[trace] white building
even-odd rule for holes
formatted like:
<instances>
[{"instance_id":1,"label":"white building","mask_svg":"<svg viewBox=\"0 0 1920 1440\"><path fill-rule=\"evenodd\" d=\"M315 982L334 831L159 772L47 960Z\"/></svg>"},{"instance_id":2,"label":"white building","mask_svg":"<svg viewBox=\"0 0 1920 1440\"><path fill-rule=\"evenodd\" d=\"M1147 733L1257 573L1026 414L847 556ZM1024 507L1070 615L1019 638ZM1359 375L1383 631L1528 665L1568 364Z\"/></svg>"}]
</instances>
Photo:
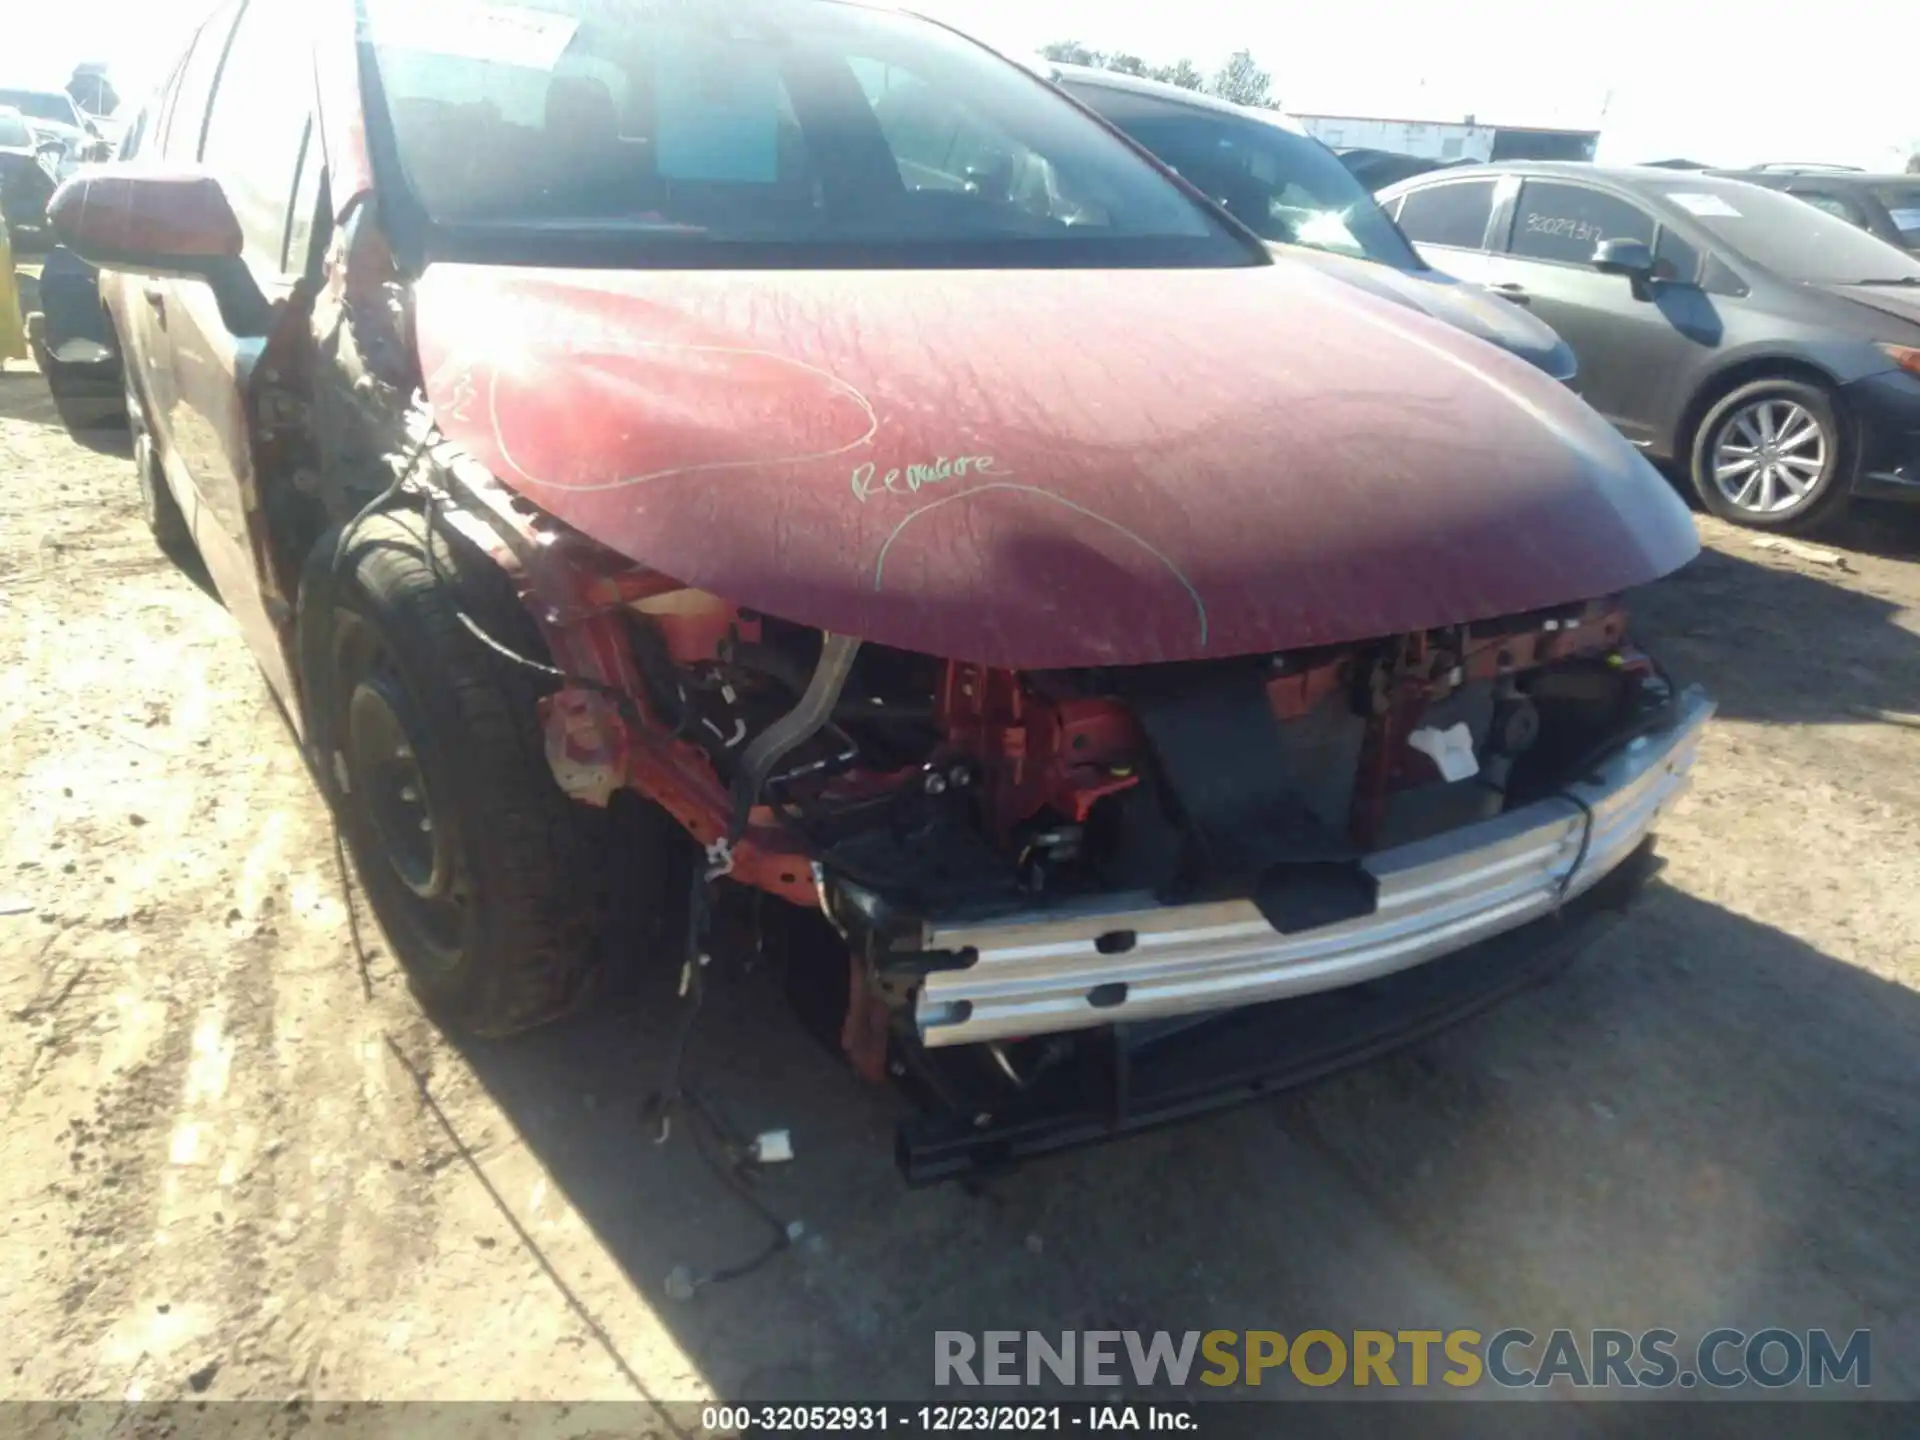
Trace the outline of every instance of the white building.
<instances>
[{"instance_id":1,"label":"white building","mask_svg":"<svg viewBox=\"0 0 1920 1440\"><path fill-rule=\"evenodd\" d=\"M1335 150L1368 149L1443 161L1486 161L1506 159L1592 160L1599 140L1599 131L1488 124L1468 115L1459 121L1419 120L1293 113L1311 134Z\"/></svg>"}]
</instances>

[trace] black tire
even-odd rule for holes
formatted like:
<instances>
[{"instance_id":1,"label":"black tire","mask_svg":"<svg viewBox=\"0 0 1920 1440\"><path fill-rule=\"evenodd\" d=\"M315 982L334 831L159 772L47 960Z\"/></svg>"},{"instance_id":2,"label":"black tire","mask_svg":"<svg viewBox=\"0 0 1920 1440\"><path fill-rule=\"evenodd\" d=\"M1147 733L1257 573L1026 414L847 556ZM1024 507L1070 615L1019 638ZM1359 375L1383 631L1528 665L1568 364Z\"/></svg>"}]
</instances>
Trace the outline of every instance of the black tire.
<instances>
[{"instance_id":1,"label":"black tire","mask_svg":"<svg viewBox=\"0 0 1920 1440\"><path fill-rule=\"evenodd\" d=\"M127 412L127 426L134 478L140 487L140 516L154 535L154 542L177 562L194 556L194 534L167 484L167 477L159 464L159 445L154 438L154 428L126 337L114 330L121 355L121 400ZM60 392L56 390L53 401L60 402Z\"/></svg>"},{"instance_id":2,"label":"black tire","mask_svg":"<svg viewBox=\"0 0 1920 1440\"><path fill-rule=\"evenodd\" d=\"M440 1021L480 1037L508 1034L561 1016L596 991L603 972L597 950L607 905L608 814L565 797L548 768L537 705L554 681L489 649L461 622L461 613L519 655L547 663L542 638L499 567L438 526L427 551L428 521L407 512L373 517L354 527L334 568L338 531L321 539L306 569L298 610L298 640L309 744L369 901L423 1005Z\"/></svg>"},{"instance_id":3,"label":"black tire","mask_svg":"<svg viewBox=\"0 0 1920 1440\"><path fill-rule=\"evenodd\" d=\"M1826 388L1806 381L1777 377L1752 381L1725 395L1708 410L1696 432L1690 458L1690 475L1694 490L1709 512L1733 523L1760 530L1803 531L1819 527L1844 508L1849 497L1852 459L1845 426L1834 396ZM1728 494L1715 474L1723 443L1744 438L1735 427L1745 422L1748 434L1758 435L1751 418L1760 412L1781 416L1797 412L1819 427L1818 449L1811 444L1781 458L1795 465L1800 479L1812 481L1804 493L1769 508L1758 504L1763 495L1783 496L1787 483L1762 476L1763 464L1728 479L1736 494ZM1737 489L1754 480L1753 500L1738 504Z\"/></svg>"},{"instance_id":4,"label":"black tire","mask_svg":"<svg viewBox=\"0 0 1920 1440\"><path fill-rule=\"evenodd\" d=\"M130 449L139 488L143 517L159 548L176 561L191 557L195 550L189 525L166 483L146 404L131 362L123 363L121 378L124 409L130 437ZM122 356L131 354L122 342Z\"/></svg>"}]
</instances>

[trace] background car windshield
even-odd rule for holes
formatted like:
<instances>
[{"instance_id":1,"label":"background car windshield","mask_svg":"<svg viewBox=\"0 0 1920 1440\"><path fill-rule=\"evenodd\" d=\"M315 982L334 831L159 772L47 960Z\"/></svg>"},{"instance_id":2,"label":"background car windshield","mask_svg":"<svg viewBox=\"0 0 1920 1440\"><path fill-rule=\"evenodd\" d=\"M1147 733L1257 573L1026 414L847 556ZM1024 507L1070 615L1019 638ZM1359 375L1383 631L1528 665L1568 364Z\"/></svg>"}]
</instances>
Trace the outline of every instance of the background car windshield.
<instances>
[{"instance_id":1,"label":"background car windshield","mask_svg":"<svg viewBox=\"0 0 1920 1440\"><path fill-rule=\"evenodd\" d=\"M897 14L816 0L685 0L541 0L507 7L467 0L364 0L403 173L430 219L446 228L637 235L680 254L786 245L850 257L895 247L937 247L948 255L982 244L1057 245L1096 264L1104 246L1157 244L1166 263L1255 264L1226 228L1125 146L1022 69L934 25Z\"/></svg>"},{"instance_id":2,"label":"background car windshield","mask_svg":"<svg viewBox=\"0 0 1920 1440\"><path fill-rule=\"evenodd\" d=\"M1366 258L1411 271L1426 268L1371 195L1339 158L1319 142L1257 119L1225 113L1130 113L1117 107L1110 119L1264 239ZM1105 97L1088 95L1089 104L1104 112Z\"/></svg>"},{"instance_id":3,"label":"background car windshield","mask_svg":"<svg viewBox=\"0 0 1920 1440\"><path fill-rule=\"evenodd\" d=\"M13 107L27 117L80 127L80 119L69 97L61 92L40 92L21 90L0 89L0 105Z\"/></svg>"},{"instance_id":4,"label":"background car windshield","mask_svg":"<svg viewBox=\"0 0 1920 1440\"><path fill-rule=\"evenodd\" d=\"M1789 280L1819 283L1840 283L1920 277L1920 261L1846 221L1791 196L1753 186L1706 187L1699 182L1681 181L1657 188L1661 194L1735 252Z\"/></svg>"},{"instance_id":5,"label":"background car windshield","mask_svg":"<svg viewBox=\"0 0 1920 1440\"><path fill-rule=\"evenodd\" d=\"M16 113L0 113L0 147L23 149L32 147L34 142L33 134Z\"/></svg>"},{"instance_id":6,"label":"background car windshield","mask_svg":"<svg viewBox=\"0 0 1920 1440\"><path fill-rule=\"evenodd\" d=\"M1909 184L1893 183L1874 187L1874 195L1888 211L1894 225L1900 233L1903 244L1920 249L1920 182Z\"/></svg>"}]
</instances>

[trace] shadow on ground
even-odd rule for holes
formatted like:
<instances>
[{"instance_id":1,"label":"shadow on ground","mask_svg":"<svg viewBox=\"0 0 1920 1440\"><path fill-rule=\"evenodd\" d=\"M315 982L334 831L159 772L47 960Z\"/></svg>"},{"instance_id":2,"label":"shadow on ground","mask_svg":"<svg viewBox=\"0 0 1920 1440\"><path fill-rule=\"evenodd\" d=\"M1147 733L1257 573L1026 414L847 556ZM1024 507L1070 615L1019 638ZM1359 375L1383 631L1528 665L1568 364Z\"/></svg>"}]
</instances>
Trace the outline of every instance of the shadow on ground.
<instances>
[{"instance_id":1,"label":"shadow on ground","mask_svg":"<svg viewBox=\"0 0 1920 1440\"><path fill-rule=\"evenodd\" d=\"M102 454L130 458L131 446L117 383L92 385L56 399L38 371L15 365L0 372L0 418L22 421L67 433L76 443Z\"/></svg>"},{"instance_id":2,"label":"shadow on ground","mask_svg":"<svg viewBox=\"0 0 1920 1440\"><path fill-rule=\"evenodd\" d=\"M657 1147L642 1117L647 1095L662 1085L675 1005L663 986L651 986L632 1009L468 1054L475 1070L559 1186L714 1385L731 1398L928 1395L936 1329L1279 1329L1663 1326L1694 1336L1718 1324L1876 1330L1881 1393L1913 1393L1898 1359L1920 1336L1905 1299L1920 1258L1907 1207L1920 1179L1911 1079L1920 1069L1920 999L1771 930L1656 884L1632 918L1600 937L1566 976L1430 1043L1280 1100L1043 1162L970 1189L905 1190L890 1167L891 1096L865 1090L788 1020L770 985L723 981L710 1001L688 1071L691 1083L745 1131L790 1127L799 1157L759 1184L762 1202L809 1233L755 1272L677 1303L666 1295L669 1272L730 1267L764 1247L768 1226L703 1168L684 1133ZM1810 1272L1829 1282L1796 1291Z\"/></svg>"},{"instance_id":3,"label":"shadow on ground","mask_svg":"<svg viewBox=\"0 0 1920 1440\"><path fill-rule=\"evenodd\" d=\"M1632 632L1679 680L1705 680L1727 718L1804 725L1869 724L1873 711L1920 712L1920 635L1896 623L1901 604L1811 575L1775 568L1712 548L1676 575L1631 597Z\"/></svg>"},{"instance_id":4,"label":"shadow on ground","mask_svg":"<svg viewBox=\"0 0 1920 1440\"><path fill-rule=\"evenodd\" d=\"M1836 545L1846 549L1894 560L1920 560L1920 506L1888 503L1856 503L1845 515L1822 530L1814 539L1815 543Z\"/></svg>"}]
</instances>

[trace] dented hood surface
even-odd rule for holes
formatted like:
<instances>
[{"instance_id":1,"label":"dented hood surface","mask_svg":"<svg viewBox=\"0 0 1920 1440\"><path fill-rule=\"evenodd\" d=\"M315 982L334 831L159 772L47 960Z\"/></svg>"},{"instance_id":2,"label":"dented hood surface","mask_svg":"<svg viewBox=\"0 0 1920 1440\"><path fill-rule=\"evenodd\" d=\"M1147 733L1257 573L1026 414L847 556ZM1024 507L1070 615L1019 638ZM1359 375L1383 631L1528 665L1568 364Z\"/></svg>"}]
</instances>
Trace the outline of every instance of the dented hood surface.
<instances>
[{"instance_id":1,"label":"dented hood surface","mask_svg":"<svg viewBox=\"0 0 1920 1440\"><path fill-rule=\"evenodd\" d=\"M1427 317L1285 260L1269 268L1154 271L574 271L436 264L418 281L415 318L428 394L442 428L512 488L587 535L683 582L780 618L915 651L1015 668L1154 663L1295 648L1483 619L1623 590L1673 571L1698 552L1694 522L1669 485L1596 414L1529 365Z\"/></svg>"}]
</instances>

